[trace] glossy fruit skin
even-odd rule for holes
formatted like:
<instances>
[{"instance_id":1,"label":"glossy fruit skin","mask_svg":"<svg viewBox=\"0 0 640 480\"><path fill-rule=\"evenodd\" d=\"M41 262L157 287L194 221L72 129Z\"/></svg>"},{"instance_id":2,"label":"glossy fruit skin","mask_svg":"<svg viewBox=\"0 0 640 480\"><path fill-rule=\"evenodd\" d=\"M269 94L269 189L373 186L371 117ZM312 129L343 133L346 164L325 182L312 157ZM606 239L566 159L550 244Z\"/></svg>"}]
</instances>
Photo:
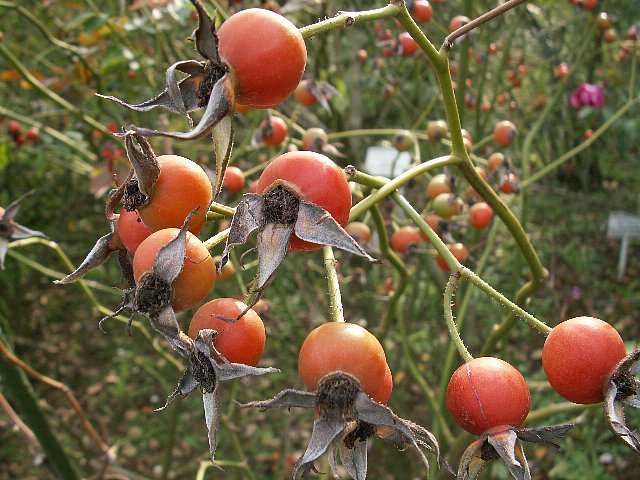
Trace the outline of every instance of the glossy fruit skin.
<instances>
[{"instance_id":1,"label":"glossy fruit skin","mask_svg":"<svg viewBox=\"0 0 640 480\"><path fill-rule=\"evenodd\" d=\"M412 16L416 22L427 22L431 20L433 12L432 8L430 4L427 0L416 0L413 5L413 7L410 12Z\"/></svg>"},{"instance_id":2,"label":"glossy fruit skin","mask_svg":"<svg viewBox=\"0 0 640 480\"><path fill-rule=\"evenodd\" d=\"M245 184L245 177L244 172L239 168L234 166L230 166L226 169L223 180L223 184L227 191L232 194L240 192L244 188Z\"/></svg>"},{"instance_id":3,"label":"glossy fruit skin","mask_svg":"<svg viewBox=\"0 0 640 480\"><path fill-rule=\"evenodd\" d=\"M517 134L517 130L514 124L508 120L504 120L497 123L494 128L494 139L499 145L506 146L510 145Z\"/></svg>"},{"instance_id":4,"label":"glossy fruit skin","mask_svg":"<svg viewBox=\"0 0 640 480\"><path fill-rule=\"evenodd\" d=\"M321 207L327 211L343 228L347 223L352 202L351 194L348 183L340 167L329 158L319 153L306 151L284 153L272 161L264 170L258 181L257 193L261 195L278 180L282 180L288 187L302 199ZM290 249L296 251L307 251L319 249L321 245L304 241L292 234L289 244Z\"/></svg>"},{"instance_id":5,"label":"glossy fruit skin","mask_svg":"<svg viewBox=\"0 0 640 480\"><path fill-rule=\"evenodd\" d=\"M547 337L543 349L542 360L547 379L556 392L564 398L574 403L583 404L599 403L604 400L603 387L606 379L618 362L626 356L625 344L617 331L609 324L599 319L590 317L577 317L565 321L556 326Z\"/></svg>"},{"instance_id":6,"label":"glossy fruit skin","mask_svg":"<svg viewBox=\"0 0 640 480\"><path fill-rule=\"evenodd\" d=\"M456 16L450 21L449 28L449 33L452 33L465 25L470 22L470 21L469 17L460 15L461 16Z\"/></svg>"},{"instance_id":7,"label":"glossy fruit skin","mask_svg":"<svg viewBox=\"0 0 640 480\"><path fill-rule=\"evenodd\" d=\"M411 36L408 32L403 32L398 36L398 40L400 47L400 53L402 57L407 57L411 56L417 52L419 48L417 43Z\"/></svg>"},{"instance_id":8,"label":"glossy fruit skin","mask_svg":"<svg viewBox=\"0 0 640 480\"><path fill-rule=\"evenodd\" d=\"M529 413L530 405L530 393L525 380L519 372L508 363L500 359L492 357L480 357L472 360L461 366L455 371L448 384L446 395L446 405L451 416L461 427L473 434L479 435L492 428L504 425L515 427L521 426Z\"/></svg>"},{"instance_id":9,"label":"glossy fruit skin","mask_svg":"<svg viewBox=\"0 0 640 480\"><path fill-rule=\"evenodd\" d=\"M153 231L141 219L137 211L127 211L123 209L120 212L116 225L116 231L123 245L131 255L134 255L138 247Z\"/></svg>"},{"instance_id":10,"label":"glossy fruit skin","mask_svg":"<svg viewBox=\"0 0 640 480\"><path fill-rule=\"evenodd\" d=\"M269 146L279 146L284 140L287 136L288 132L288 127L286 123L282 118L274 116L270 116L270 123L272 131L271 135L263 135L261 139L262 143ZM266 119L261 122L259 127L261 130L265 128L267 120Z\"/></svg>"},{"instance_id":11,"label":"glossy fruit skin","mask_svg":"<svg viewBox=\"0 0 640 480\"><path fill-rule=\"evenodd\" d=\"M439 195L443 193L451 193L451 178L446 174L437 174L431 178L427 186L427 194L431 199L435 199Z\"/></svg>"},{"instance_id":12,"label":"glossy fruit skin","mask_svg":"<svg viewBox=\"0 0 640 480\"><path fill-rule=\"evenodd\" d=\"M322 146L328 142L328 137L326 133L323 129L316 127L312 127L307 130L304 134L302 140L302 146L303 150L314 151L321 150Z\"/></svg>"},{"instance_id":13,"label":"glossy fruit skin","mask_svg":"<svg viewBox=\"0 0 640 480\"><path fill-rule=\"evenodd\" d=\"M160 168L160 174L153 188L149 202L144 206L138 209L139 214L145 224L151 229L155 231L167 228L180 228L191 211L198 207L198 213L189 221L189 227L191 231L203 225L206 220L206 213L212 198L212 186L206 173L198 164L186 158L175 155L162 155L157 158Z\"/></svg>"},{"instance_id":14,"label":"glossy fruit skin","mask_svg":"<svg viewBox=\"0 0 640 480\"><path fill-rule=\"evenodd\" d=\"M421 237L418 229L411 226L406 226L400 228L394 232L390 239L390 243L393 249L402 254L407 253L410 249L418 246L421 242Z\"/></svg>"},{"instance_id":15,"label":"glossy fruit skin","mask_svg":"<svg viewBox=\"0 0 640 480\"><path fill-rule=\"evenodd\" d=\"M383 382L387 365L384 350L376 337L359 325L343 322L330 322L322 325L313 330L304 341L299 353L298 366L298 372L300 377L309 390L313 391L317 389L318 383L325 375L339 371L350 374L358 380L363 391L370 396L376 395Z\"/></svg>"},{"instance_id":16,"label":"glossy fruit skin","mask_svg":"<svg viewBox=\"0 0 640 480\"><path fill-rule=\"evenodd\" d=\"M467 248L464 244L460 243L456 243L452 244L447 244L446 247L460 263L464 264L468 257L469 252ZM440 268L446 272L450 271L446 263L441 255L436 256L436 260Z\"/></svg>"},{"instance_id":17,"label":"glossy fruit skin","mask_svg":"<svg viewBox=\"0 0 640 480\"><path fill-rule=\"evenodd\" d=\"M429 139L432 143L438 142L446 136L448 132L448 125L446 121L442 120L437 120L428 122L426 132Z\"/></svg>"},{"instance_id":18,"label":"glossy fruit skin","mask_svg":"<svg viewBox=\"0 0 640 480\"><path fill-rule=\"evenodd\" d=\"M204 244L193 234L187 231L186 242L186 256L182 270L173 284L173 294L171 304L175 312L183 311L193 307L203 300L213 285L215 278L215 264ZM144 273L151 272L158 251L178 235L179 230L175 228L169 228L154 232L141 243L136 251L133 261L134 277L137 284Z\"/></svg>"},{"instance_id":19,"label":"glossy fruit skin","mask_svg":"<svg viewBox=\"0 0 640 480\"><path fill-rule=\"evenodd\" d=\"M227 19L217 31L219 42L219 53L222 60L230 66L235 83L236 100L242 105L260 108L271 108L285 100L296 88L302 77L306 65L307 53L304 40L295 25L281 15L265 9L249 8L233 15Z\"/></svg>"},{"instance_id":20,"label":"glossy fruit skin","mask_svg":"<svg viewBox=\"0 0 640 480\"><path fill-rule=\"evenodd\" d=\"M266 342L266 334L263 322L257 313L252 308L237 321L230 323L212 315L218 315L229 318L235 318L243 312L247 306L241 301L231 298L217 298L206 303L199 308L193 317L189 325L188 336L194 339L199 331L206 328L215 330L219 333L214 342L214 346L228 361L252 366L256 366L262 356Z\"/></svg>"},{"instance_id":21,"label":"glossy fruit skin","mask_svg":"<svg viewBox=\"0 0 640 480\"><path fill-rule=\"evenodd\" d=\"M296 88L294 94L295 98L301 105L306 106L311 106L317 103L319 99L310 91L311 80L302 80Z\"/></svg>"},{"instance_id":22,"label":"glossy fruit skin","mask_svg":"<svg viewBox=\"0 0 640 480\"><path fill-rule=\"evenodd\" d=\"M520 182L518 177L514 174L507 174L502 177L500 181L499 187L502 192L507 194L511 194L519 192L520 188Z\"/></svg>"},{"instance_id":23,"label":"glossy fruit skin","mask_svg":"<svg viewBox=\"0 0 640 480\"><path fill-rule=\"evenodd\" d=\"M408 130L402 130L395 135L393 139L393 145L397 150L401 152L408 151L415 143L415 138L412 132Z\"/></svg>"},{"instance_id":24,"label":"glossy fruit skin","mask_svg":"<svg viewBox=\"0 0 640 480\"><path fill-rule=\"evenodd\" d=\"M489 156L488 163L488 168L490 172L492 172L499 168L503 166L505 161L505 155L499 152L494 152Z\"/></svg>"},{"instance_id":25,"label":"glossy fruit skin","mask_svg":"<svg viewBox=\"0 0 640 480\"><path fill-rule=\"evenodd\" d=\"M393 387L393 379L391 371L389 366L387 363L385 373L381 384L378 391L370 397L375 401L382 404L387 404L389 400L392 393Z\"/></svg>"},{"instance_id":26,"label":"glossy fruit skin","mask_svg":"<svg viewBox=\"0 0 640 480\"><path fill-rule=\"evenodd\" d=\"M471 225L475 228L481 229L486 227L490 224L493 217L493 210L487 203L483 202L478 202L471 206L469 210L469 221Z\"/></svg>"},{"instance_id":27,"label":"glossy fruit skin","mask_svg":"<svg viewBox=\"0 0 640 480\"><path fill-rule=\"evenodd\" d=\"M433 199L433 207L436 214L444 219L448 219L458 214L462 211L462 201L452 193L442 193Z\"/></svg>"}]
</instances>

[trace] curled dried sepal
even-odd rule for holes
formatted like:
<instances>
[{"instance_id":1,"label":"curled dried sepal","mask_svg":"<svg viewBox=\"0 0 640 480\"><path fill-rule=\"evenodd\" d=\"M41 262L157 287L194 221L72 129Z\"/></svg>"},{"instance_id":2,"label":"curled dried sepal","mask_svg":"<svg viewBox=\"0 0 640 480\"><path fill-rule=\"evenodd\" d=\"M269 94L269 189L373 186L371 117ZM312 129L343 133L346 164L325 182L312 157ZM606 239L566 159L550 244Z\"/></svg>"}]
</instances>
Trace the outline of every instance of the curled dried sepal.
<instances>
[{"instance_id":1,"label":"curled dried sepal","mask_svg":"<svg viewBox=\"0 0 640 480\"><path fill-rule=\"evenodd\" d=\"M34 237L48 238L45 234L39 231L33 230L17 223L14 220L19 211L21 201L26 197L34 193L34 191L29 191L10 203L4 210L0 209L0 269L4 269L4 259L8 250L8 245L10 241Z\"/></svg>"},{"instance_id":2,"label":"curled dried sepal","mask_svg":"<svg viewBox=\"0 0 640 480\"><path fill-rule=\"evenodd\" d=\"M184 116L189 123L190 132L169 132L133 127L136 132L147 137L163 136L181 140L192 140L197 139L211 132L213 140L213 147L216 160L216 180L214 186L214 198L220 193L222 181L231 153L233 142L233 114L235 107L235 91L233 82L228 72L228 68L220 58L218 52L218 42L215 23L198 0L191 0L198 14L198 26L191 36L195 39L195 47L205 61L182 60L171 65L165 72L167 86L164 91L152 99L136 105L129 104L113 96L97 95L136 111L148 111L157 107L161 107ZM203 116L195 127L189 113L199 108L205 108ZM186 74L186 78L179 80L177 71Z\"/></svg>"},{"instance_id":3,"label":"curled dried sepal","mask_svg":"<svg viewBox=\"0 0 640 480\"><path fill-rule=\"evenodd\" d=\"M117 219L117 214L111 222L111 231L107 234L99 238L96 243L78 267L71 273L65 277L59 280L55 280L53 284L67 284L72 283L84 277L90 270L103 264L113 252L117 250L114 246L114 226Z\"/></svg>"},{"instance_id":4,"label":"curled dried sepal","mask_svg":"<svg viewBox=\"0 0 640 480\"><path fill-rule=\"evenodd\" d=\"M327 112L331 113L331 108L329 102L332 98L339 95L339 93L337 89L325 81L313 80L307 80L304 87L320 104Z\"/></svg>"},{"instance_id":5,"label":"curled dried sepal","mask_svg":"<svg viewBox=\"0 0 640 480\"><path fill-rule=\"evenodd\" d=\"M118 255L118 261L121 271L124 282L125 281L126 287L121 291L123 295L123 299L119 306L115 309L113 313L102 318L98 324L99 329L104 333L106 333L103 327L104 322L109 319L113 318L126 310L134 312L135 286L135 282L132 263L129 256L125 250L119 250ZM134 314L132 315L127 324L127 334L131 334L130 330Z\"/></svg>"},{"instance_id":6,"label":"curled dried sepal","mask_svg":"<svg viewBox=\"0 0 640 480\"><path fill-rule=\"evenodd\" d=\"M520 480L531 480L531 475L521 442L525 441L545 444L556 451L559 447L556 441L567 436L574 425L569 424L554 426L548 426L520 429L507 427L485 433L478 439L470 444L462 455L457 474L457 480L474 480L487 462L492 460L501 459L507 467L513 478Z\"/></svg>"},{"instance_id":7,"label":"curled dried sepal","mask_svg":"<svg viewBox=\"0 0 640 480\"><path fill-rule=\"evenodd\" d=\"M211 461L215 464L215 453L217 441L217 432L219 421L219 408L217 400L217 392L220 382L248 377L280 372L274 368L262 368L229 362L214 346L214 342L217 332L210 329L203 329L198 334L196 338L192 340L182 333L175 337L171 338L171 343L179 353L189 359L190 364L180 378L176 389L167 399L166 404L157 410L163 410L175 399L185 397L199 386L202 390L206 427L207 425Z\"/></svg>"},{"instance_id":8,"label":"curled dried sepal","mask_svg":"<svg viewBox=\"0 0 640 480\"><path fill-rule=\"evenodd\" d=\"M148 203L152 194L154 186L160 175L160 166L156 156L149 142L141 135L135 131L135 127L131 126L127 131L120 135L125 137L125 145L127 156L133 168L135 178L128 174L127 180L117 191L113 193L114 198L120 197L124 196L123 205L126 210L131 211L144 206ZM113 200L109 200L107 207L108 211Z\"/></svg>"},{"instance_id":9,"label":"curled dried sepal","mask_svg":"<svg viewBox=\"0 0 640 480\"><path fill-rule=\"evenodd\" d=\"M277 270L287 254L289 240L293 234L306 241L335 247L366 258L372 262L380 262L368 254L335 220L326 210L314 204L301 199L283 184L277 183L261 195L250 193L244 195L233 216L227 241L218 268L219 272L227 262L230 249L246 242L251 234L257 230L258 273L252 288L254 295L254 305L273 280Z\"/></svg>"},{"instance_id":10,"label":"curled dried sepal","mask_svg":"<svg viewBox=\"0 0 640 480\"><path fill-rule=\"evenodd\" d=\"M613 431L617 435L636 452L640 454L640 434L627 426L625 420L625 406L640 408L640 382L637 377L640 376L640 350L636 350L623 359L617 366L605 385L605 393L604 408L606 417Z\"/></svg>"},{"instance_id":11,"label":"curled dried sepal","mask_svg":"<svg viewBox=\"0 0 640 480\"><path fill-rule=\"evenodd\" d=\"M319 416L314 422L311 438L306 450L294 466L291 476L293 480L301 471L303 478L309 471L317 471L314 462L327 451L332 472L336 476L336 453L349 474L356 480L366 479L367 461L367 441L376 434L383 439L409 446L416 449L428 473L429 463L422 450L424 449L435 455L440 463L438 443L433 435L422 427L395 415L391 409L370 399L350 376L337 372L320 385L318 392L306 392L290 389L282 391L272 399L241 404L242 408L258 408L263 411L275 408L314 408Z\"/></svg>"}]
</instances>

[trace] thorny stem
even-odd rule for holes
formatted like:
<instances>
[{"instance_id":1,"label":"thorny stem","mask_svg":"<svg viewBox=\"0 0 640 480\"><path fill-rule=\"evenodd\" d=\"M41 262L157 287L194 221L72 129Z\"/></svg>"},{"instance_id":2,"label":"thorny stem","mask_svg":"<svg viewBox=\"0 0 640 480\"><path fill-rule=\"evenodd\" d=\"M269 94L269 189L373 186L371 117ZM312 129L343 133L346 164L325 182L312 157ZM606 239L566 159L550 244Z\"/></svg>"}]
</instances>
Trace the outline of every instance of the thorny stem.
<instances>
[{"instance_id":1,"label":"thorny stem","mask_svg":"<svg viewBox=\"0 0 640 480\"><path fill-rule=\"evenodd\" d=\"M456 164L459 170L470 184L485 200L492 208L494 212L505 224L511 233L528 264L533 277L537 281L545 277L546 272L521 224L510 209L505 205L496 193L477 172L464 146L464 140L461 133L461 124L448 63L448 50L442 49L438 52L414 21L404 6L401 13L397 19L414 39L431 62L439 82L452 144L452 155L461 162Z\"/></svg>"},{"instance_id":2,"label":"thorny stem","mask_svg":"<svg viewBox=\"0 0 640 480\"><path fill-rule=\"evenodd\" d=\"M516 315L523 319L529 326L537 330L544 335L548 335L552 329L543 322L537 319L531 314L527 312L492 287L464 265L459 272L463 278L467 279L477 286L487 294L498 301L504 306L512 311Z\"/></svg>"},{"instance_id":3,"label":"thorny stem","mask_svg":"<svg viewBox=\"0 0 640 480\"><path fill-rule=\"evenodd\" d=\"M216 464L223 468L236 468L242 470L245 475L250 479L254 479L255 477L252 471L246 462L238 461L222 460L216 459ZM195 480L205 480L205 475L208 469L214 467L210 460L204 460L200 462L198 470L196 474Z\"/></svg>"},{"instance_id":4,"label":"thorny stem","mask_svg":"<svg viewBox=\"0 0 640 480\"><path fill-rule=\"evenodd\" d=\"M450 50L455 40L485 23L500 15L526 1L527 0L509 0L503 4L487 12L456 30L446 37L441 48L445 50Z\"/></svg>"},{"instance_id":5,"label":"thorny stem","mask_svg":"<svg viewBox=\"0 0 640 480\"><path fill-rule=\"evenodd\" d=\"M462 339L456 326L452 310L453 298L461 275L459 271L451 274L444 290L444 312L445 322L450 333L451 339L464 361L468 362L474 359L464 344Z\"/></svg>"},{"instance_id":6,"label":"thorny stem","mask_svg":"<svg viewBox=\"0 0 640 480\"><path fill-rule=\"evenodd\" d=\"M391 3L385 7L359 12L349 12L345 11L339 12L336 16L299 29L300 32L305 39L337 29L352 26L357 23L361 23L393 17L398 15L400 11L399 5Z\"/></svg>"},{"instance_id":7,"label":"thorny stem","mask_svg":"<svg viewBox=\"0 0 640 480\"><path fill-rule=\"evenodd\" d=\"M334 256L332 246L323 246L323 252L324 264L326 269L330 302L330 306L331 320L337 322L345 322L338 275L336 267L337 267L337 262Z\"/></svg>"},{"instance_id":8,"label":"thorny stem","mask_svg":"<svg viewBox=\"0 0 640 480\"><path fill-rule=\"evenodd\" d=\"M374 192L352 207L350 214L349 221L353 221L365 212L398 189L415 178L433 169L438 168L457 163L459 160L449 155L435 158L411 168L391 180L381 177L374 177L358 171L348 179L379 190Z\"/></svg>"}]
</instances>

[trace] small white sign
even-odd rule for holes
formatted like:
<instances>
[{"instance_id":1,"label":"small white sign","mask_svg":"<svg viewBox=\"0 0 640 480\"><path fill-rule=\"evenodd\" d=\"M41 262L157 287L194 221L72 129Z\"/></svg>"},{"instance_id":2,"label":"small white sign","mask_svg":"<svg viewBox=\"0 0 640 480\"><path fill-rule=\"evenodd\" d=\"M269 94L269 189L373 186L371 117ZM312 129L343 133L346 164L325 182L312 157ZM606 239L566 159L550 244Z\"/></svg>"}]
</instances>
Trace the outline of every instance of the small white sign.
<instances>
[{"instance_id":1,"label":"small white sign","mask_svg":"<svg viewBox=\"0 0 640 480\"><path fill-rule=\"evenodd\" d=\"M610 238L619 238L627 236L640 236L640 216L622 212L611 212L608 217L607 236Z\"/></svg>"},{"instance_id":2,"label":"small white sign","mask_svg":"<svg viewBox=\"0 0 640 480\"><path fill-rule=\"evenodd\" d=\"M391 179L406 171L411 163L411 155L407 152L400 152L394 148L381 146L372 146L367 148L365 159L365 172L374 176L382 176Z\"/></svg>"}]
</instances>

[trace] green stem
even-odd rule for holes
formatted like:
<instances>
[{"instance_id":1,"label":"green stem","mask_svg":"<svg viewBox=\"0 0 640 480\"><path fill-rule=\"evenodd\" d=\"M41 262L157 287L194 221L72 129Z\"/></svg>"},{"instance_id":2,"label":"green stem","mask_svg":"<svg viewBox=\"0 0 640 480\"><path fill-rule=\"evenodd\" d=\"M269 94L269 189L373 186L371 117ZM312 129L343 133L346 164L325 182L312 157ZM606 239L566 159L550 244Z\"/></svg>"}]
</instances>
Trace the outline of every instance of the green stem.
<instances>
[{"instance_id":1,"label":"green stem","mask_svg":"<svg viewBox=\"0 0 640 480\"><path fill-rule=\"evenodd\" d=\"M213 201L209 208L209 212L213 212L228 218L233 217L235 212L235 208L224 205Z\"/></svg>"},{"instance_id":2,"label":"green stem","mask_svg":"<svg viewBox=\"0 0 640 480\"><path fill-rule=\"evenodd\" d=\"M73 480L80 478L72 464L69 457L54 434L45 415L40 407L30 384L24 374L12 363L0 355L0 376L3 380L3 385L9 393L21 416L37 438L53 470L58 478Z\"/></svg>"},{"instance_id":3,"label":"green stem","mask_svg":"<svg viewBox=\"0 0 640 480\"><path fill-rule=\"evenodd\" d=\"M456 272L451 274L444 290L444 302L443 300L445 322L450 334L452 341L465 363L474 359L464 344L462 339L456 326L452 310L453 300L458 283L461 276L460 272Z\"/></svg>"},{"instance_id":4,"label":"green stem","mask_svg":"<svg viewBox=\"0 0 640 480\"><path fill-rule=\"evenodd\" d=\"M326 269L330 302L330 308L331 320L337 322L345 322L338 275L336 270L337 262L334 256L332 246L324 246L323 249L324 264Z\"/></svg>"},{"instance_id":5,"label":"green stem","mask_svg":"<svg viewBox=\"0 0 640 480\"><path fill-rule=\"evenodd\" d=\"M299 29L300 32L305 39L337 29L348 27L361 23L397 16L401 11L398 5L392 3L384 7L360 12L351 12L345 11L339 12L336 16Z\"/></svg>"},{"instance_id":6,"label":"green stem","mask_svg":"<svg viewBox=\"0 0 640 480\"><path fill-rule=\"evenodd\" d=\"M512 311L512 313L523 319L529 326L537 330L544 335L548 335L552 329L543 322L537 319L531 314L527 312L492 287L479 277L472 271L463 266L460 271L461 276L468 280L485 292L485 293L499 302L504 306Z\"/></svg>"},{"instance_id":7,"label":"green stem","mask_svg":"<svg viewBox=\"0 0 640 480\"><path fill-rule=\"evenodd\" d=\"M448 155L441 157L435 158L415 166L404 172L392 180L387 179L383 177L377 177L371 176L359 171L350 170L349 173L350 180L379 190L375 191L351 208L349 221L353 221L382 200L413 179L433 169L442 167L449 165L455 164L460 161Z\"/></svg>"},{"instance_id":8,"label":"green stem","mask_svg":"<svg viewBox=\"0 0 640 480\"><path fill-rule=\"evenodd\" d=\"M525 421L525 425L529 425L538 423L548 418L559 414L576 413L584 412L589 409L601 408L601 404L591 404L587 405L583 404L576 404L569 402L563 402L561 403L552 404L530 412Z\"/></svg>"}]
</instances>

